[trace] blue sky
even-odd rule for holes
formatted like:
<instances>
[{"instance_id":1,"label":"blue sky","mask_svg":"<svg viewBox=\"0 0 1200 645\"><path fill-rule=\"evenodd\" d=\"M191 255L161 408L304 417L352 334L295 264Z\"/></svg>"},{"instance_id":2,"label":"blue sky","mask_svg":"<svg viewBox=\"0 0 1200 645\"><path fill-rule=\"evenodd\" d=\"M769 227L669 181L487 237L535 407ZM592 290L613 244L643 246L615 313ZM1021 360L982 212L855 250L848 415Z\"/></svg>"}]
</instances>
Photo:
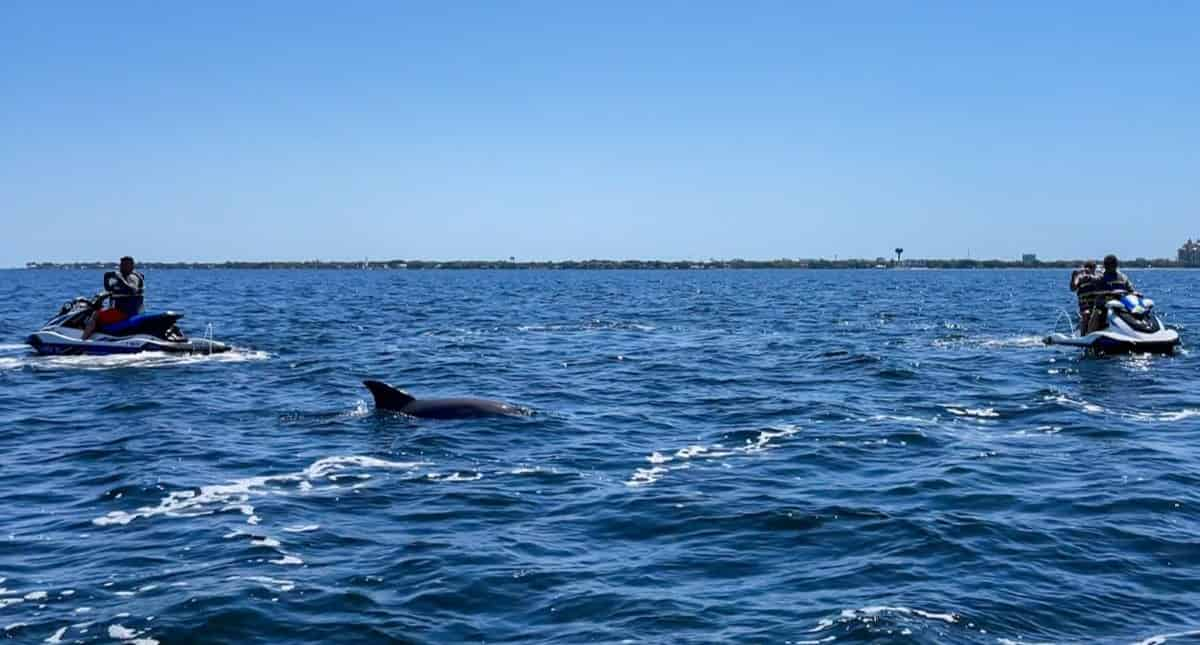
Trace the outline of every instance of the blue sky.
<instances>
[{"instance_id":1,"label":"blue sky","mask_svg":"<svg viewBox=\"0 0 1200 645\"><path fill-rule=\"evenodd\" d=\"M279 2L6 3L0 10L0 267L32 260L106 259L129 253L146 260L419 258L463 259L876 257L900 244L912 257L979 257L1123 255L1172 256L1183 238L1200 235L1200 37L1200 3L1034 2L530 2Z\"/></svg>"}]
</instances>

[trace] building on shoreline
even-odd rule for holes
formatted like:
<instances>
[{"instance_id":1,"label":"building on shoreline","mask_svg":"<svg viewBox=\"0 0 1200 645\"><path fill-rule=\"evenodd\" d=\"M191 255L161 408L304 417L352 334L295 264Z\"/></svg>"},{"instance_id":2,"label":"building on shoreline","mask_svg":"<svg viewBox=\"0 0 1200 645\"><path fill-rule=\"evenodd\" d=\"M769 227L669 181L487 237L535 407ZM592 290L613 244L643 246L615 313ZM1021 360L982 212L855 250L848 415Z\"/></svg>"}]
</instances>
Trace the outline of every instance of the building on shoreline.
<instances>
[{"instance_id":1,"label":"building on shoreline","mask_svg":"<svg viewBox=\"0 0 1200 645\"><path fill-rule=\"evenodd\" d=\"M1178 250L1178 261L1181 265L1186 266L1195 267L1200 266L1200 240L1194 241L1190 239Z\"/></svg>"}]
</instances>

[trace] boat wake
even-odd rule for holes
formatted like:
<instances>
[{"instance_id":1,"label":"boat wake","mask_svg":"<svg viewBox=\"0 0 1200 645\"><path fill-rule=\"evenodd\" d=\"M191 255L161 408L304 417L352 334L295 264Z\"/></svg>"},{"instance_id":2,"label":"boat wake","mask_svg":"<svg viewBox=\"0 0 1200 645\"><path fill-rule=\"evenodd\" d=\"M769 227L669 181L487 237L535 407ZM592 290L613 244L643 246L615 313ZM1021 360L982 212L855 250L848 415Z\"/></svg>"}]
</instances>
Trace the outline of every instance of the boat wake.
<instances>
[{"instance_id":1,"label":"boat wake","mask_svg":"<svg viewBox=\"0 0 1200 645\"><path fill-rule=\"evenodd\" d=\"M240 348L234 348L227 352L210 354L202 353L191 353L187 354L160 352L143 352L132 354L65 356L40 356L33 353L27 345L0 345L0 370L24 369L43 370L104 370L130 368L150 368L182 366L210 363L239 363L269 360L272 356L269 352ZM19 348L19 354L14 348Z\"/></svg>"}]
</instances>

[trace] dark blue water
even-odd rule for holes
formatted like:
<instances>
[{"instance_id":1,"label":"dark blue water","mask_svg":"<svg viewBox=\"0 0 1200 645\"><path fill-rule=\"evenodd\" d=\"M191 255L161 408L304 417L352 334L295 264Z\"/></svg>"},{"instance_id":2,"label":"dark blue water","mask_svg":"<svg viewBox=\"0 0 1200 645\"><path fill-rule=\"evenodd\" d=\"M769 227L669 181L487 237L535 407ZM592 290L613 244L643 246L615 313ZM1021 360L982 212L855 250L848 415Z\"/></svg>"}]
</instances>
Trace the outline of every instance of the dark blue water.
<instances>
[{"instance_id":1,"label":"dark blue water","mask_svg":"<svg viewBox=\"0 0 1200 645\"><path fill-rule=\"evenodd\" d=\"M154 271L147 274L150 306L186 310L185 332L204 332L244 349L216 357L33 357L18 343L62 302L99 287L98 272L7 271L0 286L0 636L27 642L711 642L1187 642L1200 628L1200 362L1187 350L1175 357L1098 359L1038 343L1070 301L1063 271L654 272ZM437 422L372 413L362 378L384 379L420 395L479 395L516 402L538 411L533 417ZM1200 335L1200 271L1134 271L1130 275L1185 337Z\"/></svg>"}]
</instances>

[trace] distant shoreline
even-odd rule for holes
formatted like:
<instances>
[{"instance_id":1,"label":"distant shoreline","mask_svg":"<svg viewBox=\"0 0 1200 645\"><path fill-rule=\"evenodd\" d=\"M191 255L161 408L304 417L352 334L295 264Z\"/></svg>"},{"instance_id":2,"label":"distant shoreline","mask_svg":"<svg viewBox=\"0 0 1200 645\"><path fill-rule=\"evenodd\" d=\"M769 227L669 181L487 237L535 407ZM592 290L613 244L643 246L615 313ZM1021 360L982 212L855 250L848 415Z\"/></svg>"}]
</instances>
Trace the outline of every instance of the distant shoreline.
<instances>
[{"instance_id":1,"label":"distant shoreline","mask_svg":"<svg viewBox=\"0 0 1200 645\"><path fill-rule=\"evenodd\" d=\"M949 269L986 269L1005 268L1022 269L1055 268L1068 269L1081 266L1084 260L1058 260L1029 262L1000 260L948 259L923 259L905 260L901 263L891 260L848 259L844 260L803 259L755 260L736 259L732 260L688 261L624 260L542 261L462 261L395 260L377 261L237 261L215 262L139 262L140 269L277 269L378 270L532 270L690 270L723 269L862 269L866 270ZM108 270L114 266L114 262L82 261L78 262L27 262L25 269L69 269ZM1123 263L1123 268L1189 268L1174 260L1137 258Z\"/></svg>"}]
</instances>

